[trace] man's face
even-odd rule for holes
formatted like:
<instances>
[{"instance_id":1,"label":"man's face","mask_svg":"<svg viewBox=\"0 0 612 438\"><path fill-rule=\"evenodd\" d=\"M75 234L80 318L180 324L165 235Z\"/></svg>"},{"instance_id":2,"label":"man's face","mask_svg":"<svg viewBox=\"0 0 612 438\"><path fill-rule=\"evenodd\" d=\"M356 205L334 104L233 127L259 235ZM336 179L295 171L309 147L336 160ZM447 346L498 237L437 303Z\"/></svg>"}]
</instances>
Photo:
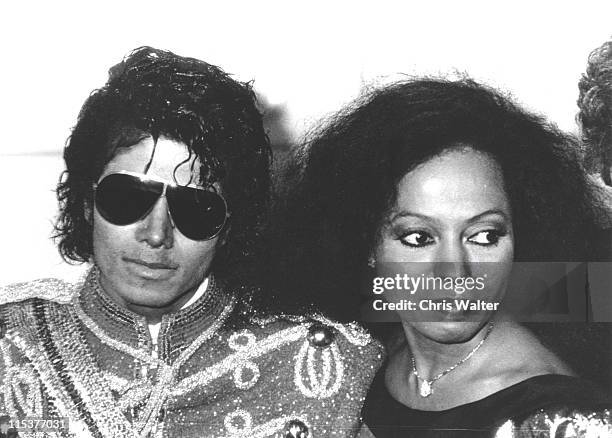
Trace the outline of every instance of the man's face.
<instances>
[{"instance_id":1,"label":"man's face","mask_svg":"<svg viewBox=\"0 0 612 438\"><path fill-rule=\"evenodd\" d=\"M100 270L100 283L108 295L121 305L152 319L159 319L162 314L179 309L190 298L206 276L216 251L219 239L197 241L187 238L175 227L168 209L167 199L163 196L158 199L150 212L141 220L129 225L114 225L105 220L95 207L93 218L93 248L94 260ZM199 165L191 166L191 161L186 162L188 151L185 145L165 138L159 138L147 176L167 182L197 187L198 175L191 172L190 168L199 169ZM106 166L99 181L109 174L124 171L143 173L146 165L152 157L154 143L150 137L130 147L119 149L116 155Z\"/></svg>"}]
</instances>

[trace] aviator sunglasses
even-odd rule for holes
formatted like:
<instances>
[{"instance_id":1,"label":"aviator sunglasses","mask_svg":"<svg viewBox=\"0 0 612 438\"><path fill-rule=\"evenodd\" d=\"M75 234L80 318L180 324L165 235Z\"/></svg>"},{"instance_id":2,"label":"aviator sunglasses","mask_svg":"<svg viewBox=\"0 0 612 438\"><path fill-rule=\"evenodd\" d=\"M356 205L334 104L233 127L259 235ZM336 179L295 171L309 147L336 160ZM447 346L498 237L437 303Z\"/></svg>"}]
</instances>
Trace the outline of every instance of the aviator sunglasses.
<instances>
[{"instance_id":1,"label":"aviator sunglasses","mask_svg":"<svg viewBox=\"0 0 612 438\"><path fill-rule=\"evenodd\" d=\"M198 188L181 186L155 179L143 174L125 171L108 174L98 183L94 185L96 208L103 218L114 225L126 225L135 223L143 219L149 214L160 197L166 197L172 222L185 237L194 240L210 240L221 232L229 215L226 202L222 196L215 192Z\"/></svg>"}]
</instances>

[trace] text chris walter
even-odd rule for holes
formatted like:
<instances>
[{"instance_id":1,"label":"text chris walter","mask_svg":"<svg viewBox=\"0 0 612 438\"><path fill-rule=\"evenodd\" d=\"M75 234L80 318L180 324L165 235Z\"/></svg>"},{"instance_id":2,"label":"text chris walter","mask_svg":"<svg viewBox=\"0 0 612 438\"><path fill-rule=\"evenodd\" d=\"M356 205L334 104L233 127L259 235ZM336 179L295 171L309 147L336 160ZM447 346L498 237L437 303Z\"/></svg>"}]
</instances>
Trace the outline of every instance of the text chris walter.
<instances>
[{"instance_id":1,"label":"text chris walter","mask_svg":"<svg viewBox=\"0 0 612 438\"><path fill-rule=\"evenodd\" d=\"M372 305L374 310L379 311L415 311L419 310L424 311L462 312L471 311L494 311L498 310L500 303L481 300L462 300L458 299L452 300L436 300L424 299L417 302L409 300L401 300L398 302L386 302L380 299L373 301Z\"/></svg>"}]
</instances>

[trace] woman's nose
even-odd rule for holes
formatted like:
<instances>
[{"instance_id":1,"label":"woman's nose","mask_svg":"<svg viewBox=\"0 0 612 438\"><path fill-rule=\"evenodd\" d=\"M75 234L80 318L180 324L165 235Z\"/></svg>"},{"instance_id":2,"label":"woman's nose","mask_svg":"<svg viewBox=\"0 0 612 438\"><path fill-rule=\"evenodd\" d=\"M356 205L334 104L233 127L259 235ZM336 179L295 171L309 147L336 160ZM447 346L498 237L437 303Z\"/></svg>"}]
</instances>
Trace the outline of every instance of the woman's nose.
<instances>
[{"instance_id":1,"label":"woman's nose","mask_svg":"<svg viewBox=\"0 0 612 438\"><path fill-rule=\"evenodd\" d=\"M174 241L174 228L168 208L168 203L165 196L161 196L157 201L153 208L145 218L140 221L136 234L137 240L145 242L153 248L165 247L166 248L172 248Z\"/></svg>"},{"instance_id":2,"label":"woman's nose","mask_svg":"<svg viewBox=\"0 0 612 438\"><path fill-rule=\"evenodd\" d=\"M454 278L459 277L467 277L471 276L471 267L468 253L461 242L456 242L447 242L440 245L440 249L436 255L435 266L434 270L436 275L442 277L450 277Z\"/></svg>"}]
</instances>

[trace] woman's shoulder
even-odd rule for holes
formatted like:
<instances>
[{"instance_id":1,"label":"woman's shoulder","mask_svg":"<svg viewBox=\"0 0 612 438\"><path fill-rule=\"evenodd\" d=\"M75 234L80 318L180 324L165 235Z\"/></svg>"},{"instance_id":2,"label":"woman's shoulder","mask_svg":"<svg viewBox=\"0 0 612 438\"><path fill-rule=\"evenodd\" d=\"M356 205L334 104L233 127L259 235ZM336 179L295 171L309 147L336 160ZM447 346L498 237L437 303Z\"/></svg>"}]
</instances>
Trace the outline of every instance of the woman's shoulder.
<instances>
[{"instance_id":1,"label":"woman's shoulder","mask_svg":"<svg viewBox=\"0 0 612 438\"><path fill-rule=\"evenodd\" d=\"M516 384L500 392L505 400L512 400L518 409L515 417L520 418L521 409L526 415L537 409L597 409L609 406L611 399L609 394L594 383L585 379L574 376L551 374L545 374L532 377Z\"/></svg>"},{"instance_id":2,"label":"woman's shoulder","mask_svg":"<svg viewBox=\"0 0 612 438\"><path fill-rule=\"evenodd\" d=\"M503 321L498 324L496 337L491 341L495 341L496 346L494 358L495 366L487 368L495 375L490 376L498 380L502 387L510 386L515 383L523 381L531 377L548 374L552 374L572 376L574 372L563 360L547 347L528 329L513 321ZM484 371L483 375L488 374Z\"/></svg>"}]
</instances>

